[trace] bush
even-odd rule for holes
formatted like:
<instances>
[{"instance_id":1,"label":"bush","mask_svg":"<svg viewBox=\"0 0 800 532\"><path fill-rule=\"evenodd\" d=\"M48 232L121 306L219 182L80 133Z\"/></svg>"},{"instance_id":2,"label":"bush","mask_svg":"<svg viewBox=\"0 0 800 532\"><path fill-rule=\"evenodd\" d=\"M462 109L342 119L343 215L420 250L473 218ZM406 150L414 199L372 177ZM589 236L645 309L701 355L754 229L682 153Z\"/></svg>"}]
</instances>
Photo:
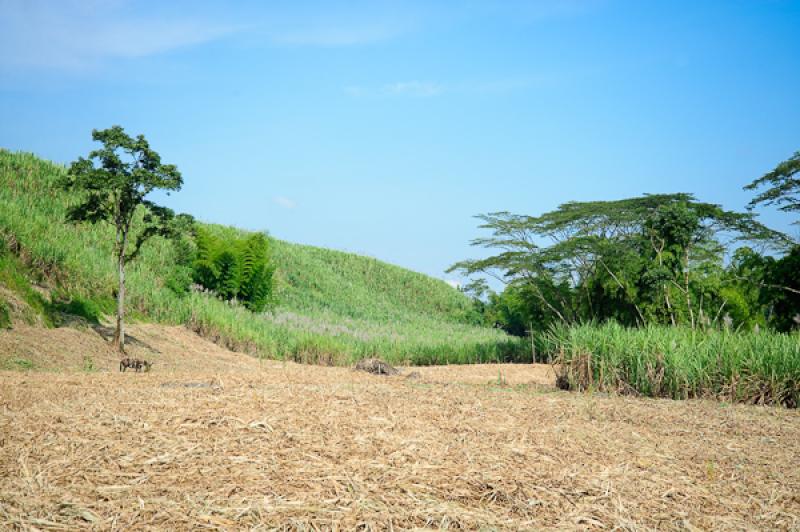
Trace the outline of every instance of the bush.
<instances>
[{"instance_id":1,"label":"bush","mask_svg":"<svg viewBox=\"0 0 800 532\"><path fill-rule=\"evenodd\" d=\"M267 238L260 233L234 239L224 239L216 236L203 227L198 227L196 233L197 254L194 262L193 277L195 282L225 299L242 301L246 308L254 312L263 311L270 301L273 293L273 282L274 266L270 265Z\"/></svg>"}]
</instances>

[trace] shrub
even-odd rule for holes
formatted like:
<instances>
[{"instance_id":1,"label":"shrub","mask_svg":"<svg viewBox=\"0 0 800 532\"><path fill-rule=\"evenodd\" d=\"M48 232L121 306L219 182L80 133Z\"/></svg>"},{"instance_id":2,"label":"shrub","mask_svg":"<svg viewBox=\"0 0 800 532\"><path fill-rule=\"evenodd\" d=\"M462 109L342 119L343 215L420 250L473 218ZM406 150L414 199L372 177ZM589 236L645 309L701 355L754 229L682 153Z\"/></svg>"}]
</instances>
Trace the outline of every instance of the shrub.
<instances>
[{"instance_id":1,"label":"shrub","mask_svg":"<svg viewBox=\"0 0 800 532\"><path fill-rule=\"evenodd\" d=\"M269 262L268 243L266 237L260 233L233 239L223 239L213 234L203 227L199 227L196 232L197 251L193 271L194 281L203 287L214 292L225 300L241 300L247 308L254 312L264 311L272 296L274 267Z\"/></svg>"}]
</instances>

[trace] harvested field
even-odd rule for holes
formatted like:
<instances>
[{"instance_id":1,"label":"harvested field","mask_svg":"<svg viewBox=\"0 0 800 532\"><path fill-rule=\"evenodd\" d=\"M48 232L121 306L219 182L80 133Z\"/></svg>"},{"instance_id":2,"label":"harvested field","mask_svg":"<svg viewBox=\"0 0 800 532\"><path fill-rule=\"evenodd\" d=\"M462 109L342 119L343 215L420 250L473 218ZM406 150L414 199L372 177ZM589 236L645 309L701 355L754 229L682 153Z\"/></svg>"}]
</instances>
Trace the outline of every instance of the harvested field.
<instances>
[{"instance_id":1,"label":"harvested field","mask_svg":"<svg viewBox=\"0 0 800 532\"><path fill-rule=\"evenodd\" d=\"M16 324L13 331L0 331L0 369L34 369L48 371L84 371L88 369L99 371L117 371L120 357L110 349L104 338L113 336L113 328L79 329L67 327L49 329ZM229 351L205 340L184 327L147 324L128 325L127 344L126 348L130 357L155 362L154 371L176 371L201 368L206 371L248 371L261 367L258 359Z\"/></svg>"},{"instance_id":2,"label":"harvested field","mask_svg":"<svg viewBox=\"0 0 800 532\"><path fill-rule=\"evenodd\" d=\"M179 328L139 326L132 330L158 363L150 374L112 372L115 357L89 341L93 332L44 331L70 338L60 364L80 364L79 346L92 349L100 371L0 372L0 528L44 529L333 528L399 529L421 527L484 529L620 528L631 529L798 529L800 525L800 415L798 411L697 401L643 400L555 391L549 366L477 366L414 368L420 378L377 376L344 368L327 368L257 360L221 349ZM31 358L44 367L53 346L44 342L35 358L23 340L33 329L0 333L3 357Z\"/></svg>"}]
</instances>

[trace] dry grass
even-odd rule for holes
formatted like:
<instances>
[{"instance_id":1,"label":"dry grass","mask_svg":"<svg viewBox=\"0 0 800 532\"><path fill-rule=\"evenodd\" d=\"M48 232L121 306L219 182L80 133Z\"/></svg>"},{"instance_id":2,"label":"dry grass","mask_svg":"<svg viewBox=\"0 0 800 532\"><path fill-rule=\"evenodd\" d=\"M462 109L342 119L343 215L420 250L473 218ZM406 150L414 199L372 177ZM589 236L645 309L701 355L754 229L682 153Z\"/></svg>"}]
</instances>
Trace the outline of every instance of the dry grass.
<instances>
[{"instance_id":1,"label":"dry grass","mask_svg":"<svg viewBox=\"0 0 800 532\"><path fill-rule=\"evenodd\" d=\"M110 328L92 329L87 327L83 330L67 327L47 329L16 324L13 331L0 331L0 369L14 369L14 361L28 360L33 369L48 371L85 371L90 361L94 371L117 371L120 357L109 348L105 338L110 338L114 331ZM155 362L154 371L165 372L199 369L211 372L248 371L257 370L262 366L258 359L230 351L203 339L184 327L147 324L138 324L127 327L130 334L126 336L127 350L130 357Z\"/></svg>"},{"instance_id":2,"label":"dry grass","mask_svg":"<svg viewBox=\"0 0 800 532\"><path fill-rule=\"evenodd\" d=\"M421 378L375 376L347 369L264 362L225 351L179 328L139 326L132 331L157 365L147 374L108 372L0 372L0 528L45 529L236 529L243 528L352 529L459 528L476 529L609 528L638 529L798 529L800 525L800 462L796 448L800 435L800 413L789 410L694 401L647 400L556 392L552 387L553 375L547 366L484 366L415 368ZM81 350L103 349L88 332L31 329L0 333L1 356L33 357L23 339L33 333L61 335L65 367L81 363ZM39 364L51 359L56 346L39 337ZM99 368L114 368L115 356L92 351Z\"/></svg>"}]
</instances>

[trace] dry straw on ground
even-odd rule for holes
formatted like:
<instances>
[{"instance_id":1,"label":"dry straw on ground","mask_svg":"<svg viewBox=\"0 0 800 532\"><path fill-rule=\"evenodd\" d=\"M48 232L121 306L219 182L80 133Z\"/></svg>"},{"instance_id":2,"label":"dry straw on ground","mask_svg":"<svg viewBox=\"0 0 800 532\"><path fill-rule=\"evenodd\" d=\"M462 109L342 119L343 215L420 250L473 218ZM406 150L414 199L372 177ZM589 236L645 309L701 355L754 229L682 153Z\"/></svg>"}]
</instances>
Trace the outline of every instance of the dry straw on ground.
<instances>
[{"instance_id":1,"label":"dry straw on ground","mask_svg":"<svg viewBox=\"0 0 800 532\"><path fill-rule=\"evenodd\" d=\"M551 368L540 366L485 366L417 368L419 379L379 376L348 370L259 361L210 346L184 330L140 327L133 331L156 363L150 374L112 372L0 373L0 528L42 529L353 529L462 528L471 529L616 528L631 529L797 529L800 525L800 462L796 449L800 428L799 411L695 401L683 402L583 395L554 390ZM14 333L0 333L0 349L8 349ZM70 351L63 358L79 365L80 353ZM25 356L18 337L15 357ZM95 352L101 370L107 363Z\"/></svg>"}]
</instances>

